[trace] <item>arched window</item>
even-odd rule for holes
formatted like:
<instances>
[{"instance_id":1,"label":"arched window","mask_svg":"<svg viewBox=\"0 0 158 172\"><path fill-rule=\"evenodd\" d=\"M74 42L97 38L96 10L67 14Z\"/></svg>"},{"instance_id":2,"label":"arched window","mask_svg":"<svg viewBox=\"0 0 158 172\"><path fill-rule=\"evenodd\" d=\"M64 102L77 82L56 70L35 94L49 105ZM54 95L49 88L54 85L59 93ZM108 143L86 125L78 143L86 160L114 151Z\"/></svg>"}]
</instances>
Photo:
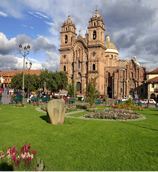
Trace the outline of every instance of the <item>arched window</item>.
<instances>
[{"instance_id":1,"label":"arched window","mask_svg":"<svg viewBox=\"0 0 158 172\"><path fill-rule=\"evenodd\" d=\"M64 64L64 73L66 70L66 66Z\"/></svg>"},{"instance_id":2,"label":"arched window","mask_svg":"<svg viewBox=\"0 0 158 172\"><path fill-rule=\"evenodd\" d=\"M65 35L65 45L68 41L68 37L69 36Z\"/></svg>"},{"instance_id":3,"label":"arched window","mask_svg":"<svg viewBox=\"0 0 158 172\"><path fill-rule=\"evenodd\" d=\"M97 35L96 36L96 31L94 29L93 34L93 40L95 40Z\"/></svg>"},{"instance_id":4,"label":"arched window","mask_svg":"<svg viewBox=\"0 0 158 172\"><path fill-rule=\"evenodd\" d=\"M92 67L93 71L97 70L96 69L96 67L94 63Z\"/></svg>"},{"instance_id":5,"label":"arched window","mask_svg":"<svg viewBox=\"0 0 158 172\"><path fill-rule=\"evenodd\" d=\"M72 74L74 71L74 62L72 62Z\"/></svg>"},{"instance_id":6,"label":"arched window","mask_svg":"<svg viewBox=\"0 0 158 172\"><path fill-rule=\"evenodd\" d=\"M80 60L78 60L78 67L80 70Z\"/></svg>"}]
</instances>

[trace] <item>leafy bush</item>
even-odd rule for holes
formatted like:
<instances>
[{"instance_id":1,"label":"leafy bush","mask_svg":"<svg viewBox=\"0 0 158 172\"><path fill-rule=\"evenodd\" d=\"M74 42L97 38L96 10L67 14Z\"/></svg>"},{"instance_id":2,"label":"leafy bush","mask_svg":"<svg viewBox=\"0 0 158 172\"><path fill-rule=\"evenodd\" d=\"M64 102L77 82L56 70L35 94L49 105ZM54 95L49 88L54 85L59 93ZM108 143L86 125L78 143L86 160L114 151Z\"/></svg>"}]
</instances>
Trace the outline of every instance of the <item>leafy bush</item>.
<instances>
[{"instance_id":1,"label":"leafy bush","mask_svg":"<svg viewBox=\"0 0 158 172\"><path fill-rule=\"evenodd\" d=\"M145 109L141 106L134 104L130 98L129 100L126 100L128 101L121 103L123 104L118 104L112 105L112 108L122 109L133 110L141 110Z\"/></svg>"},{"instance_id":2,"label":"leafy bush","mask_svg":"<svg viewBox=\"0 0 158 172\"><path fill-rule=\"evenodd\" d=\"M87 110L89 108L89 104L85 103L83 104L76 104L76 108L79 109L83 109Z\"/></svg>"}]
</instances>

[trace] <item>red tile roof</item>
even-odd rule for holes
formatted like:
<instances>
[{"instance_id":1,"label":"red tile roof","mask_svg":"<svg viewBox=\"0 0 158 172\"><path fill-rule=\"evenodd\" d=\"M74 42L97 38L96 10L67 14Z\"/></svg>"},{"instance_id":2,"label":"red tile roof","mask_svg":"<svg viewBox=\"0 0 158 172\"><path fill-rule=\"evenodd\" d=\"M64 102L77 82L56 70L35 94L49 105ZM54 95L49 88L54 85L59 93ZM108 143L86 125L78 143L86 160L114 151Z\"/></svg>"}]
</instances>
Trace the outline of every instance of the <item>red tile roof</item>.
<instances>
[{"instance_id":1,"label":"red tile roof","mask_svg":"<svg viewBox=\"0 0 158 172\"><path fill-rule=\"evenodd\" d=\"M6 71L0 71L0 76L7 77L5 76L11 77L15 76L17 74L22 73L23 70L10 70ZM42 70L25 70L25 74L35 75L33 74L37 75L40 75L41 71Z\"/></svg>"},{"instance_id":2,"label":"red tile roof","mask_svg":"<svg viewBox=\"0 0 158 172\"><path fill-rule=\"evenodd\" d=\"M158 76L153 78L152 78L148 80L147 79L147 83L158 83Z\"/></svg>"},{"instance_id":3,"label":"red tile roof","mask_svg":"<svg viewBox=\"0 0 158 172\"><path fill-rule=\"evenodd\" d=\"M158 68L155 69L147 73L148 74L158 74Z\"/></svg>"}]
</instances>

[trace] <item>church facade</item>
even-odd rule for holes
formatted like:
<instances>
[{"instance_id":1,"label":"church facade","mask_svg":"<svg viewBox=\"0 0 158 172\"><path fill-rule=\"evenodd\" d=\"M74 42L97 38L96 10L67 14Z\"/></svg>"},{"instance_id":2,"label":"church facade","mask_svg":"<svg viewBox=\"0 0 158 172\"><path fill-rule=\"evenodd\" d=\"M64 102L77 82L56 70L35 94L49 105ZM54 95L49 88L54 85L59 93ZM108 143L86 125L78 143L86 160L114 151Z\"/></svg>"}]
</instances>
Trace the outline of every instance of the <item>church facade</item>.
<instances>
[{"instance_id":1,"label":"church facade","mask_svg":"<svg viewBox=\"0 0 158 172\"><path fill-rule=\"evenodd\" d=\"M96 10L94 15L90 18L87 29L87 32L84 37L76 34L76 28L70 16L68 16L67 20L62 24L60 34L61 39L60 46L60 70L66 72L68 79L68 84L73 84L76 90L77 94L86 95L87 86L90 81L95 78L96 80L96 89L99 91L100 95L106 96L110 98L122 98L127 97L130 95L134 96L136 95L143 94L143 90L141 87L144 81L145 77L145 69L137 62L136 58L132 58L127 60L121 60L119 57L119 52L114 43L111 41L110 36L105 36L106 28L102 17L97 10Z\"/></svg>"}]
</instances>

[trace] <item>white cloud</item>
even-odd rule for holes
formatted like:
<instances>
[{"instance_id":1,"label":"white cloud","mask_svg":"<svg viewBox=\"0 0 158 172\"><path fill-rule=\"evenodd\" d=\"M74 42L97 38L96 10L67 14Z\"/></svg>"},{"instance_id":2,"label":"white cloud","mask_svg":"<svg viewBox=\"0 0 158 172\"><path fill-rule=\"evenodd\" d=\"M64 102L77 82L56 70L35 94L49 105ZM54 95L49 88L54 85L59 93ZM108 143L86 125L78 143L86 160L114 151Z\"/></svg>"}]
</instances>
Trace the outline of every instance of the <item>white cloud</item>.
<instances>
[{"instance_id":1,"label":"white cloud","mask_svg":"<svg viewBox=\"0 0 158 172\"><path fill-rule=\"evenodd\" d=\"M8 39L4 33L0 32L0 54L8 54L15 49L16 43L16 38L14 38Z\"/></svg>"},{"instance_id":2,"label":"white cloud","mask_svg":"<svg viewBox=\"0 0 158 172\"><path fill-rule=\"evenodd\" d=\"M43 18L49 19L50 18L46 15L42 13L37 11L36 13L35 11L35 14Z\"/></svg>"},{"instance_id":3,"label":"white cloud","mask_svg":"<svg viewBox=\"0 0 158 172\"><path fill-rule=\"evenodd\" d=\"M11 69L22 69L23 67L23 58L15 56L16 55L0 55L0 63L1 61L0 65L0 69L2 70ZM29 61L32 62L32 65L31 69L42 69L42 64L35 59L34 58L30 58Z\"/></svg>"},{"instance_id":4,"label":"white cloud","mask_svg":"<svg viewBox=\"0 0 158 172\"><path fill-rule=\"evenodd\" d=\"M45 62L42 63L42 67L45 69L52 70L53 71L57 71L59 68L59 54L55 52L50 51L52 52L48 51L46 52L47 56Z\"/></svg>"},{"instance_id":5,"label":"white cloud","mask_svg":"<svg viewBox=\"0 0 158 172\"><path fill-rule=\"evenodd\" d=\"M46 51L50 50L55 51L56 49L55 45L50 41L49 40L49 39L41 35L39 35L34 39L26 35L18 35L15 37L8 39L4 33L0 32L0 54L11 54L9 53L17 51L18 45L21 44L25 44L27 43L31 45L32 51L36 52L37 51L43 50Z\"/></svg>"},{"instance_id":6,"label":"white cloud","mask_svg":"<svg viewBox=\"0 0 158 172\"><path fill-rule=\"evenodd\" d=\"M8 39L4 33L0 32L0 69L19 69L22 67L23 63L23 58L19 57L16 56L15 53L16 55L18 50L19 52L18 46L19 44L23 44L23 45L27 44L27 43L31 45L31 52L33 52L35 56L36 54L36 52L43 51L45 54L46 58L46 62L43 63L35 58L29 57L29 59L32 63L32 69L40 69L44 67L44 68L55 69L55 65L59 64L58 63L58 59L56 62L57 54L55 53L56 51L56 47L50 42L48 38L45 37L40 35L36 38L34 39L26 35L19 35L16 37ZM18 52L19 56L22 56L19 54ZM54 53L54 54L52 53L53 51ZM52 61L52 66L51 64Z\"/></svg>"},{"instance_id":7,"label":"white cloud","mask_svg":"<svg viewBox=\"0 0 158 172\"><path fill-rule=\"evenodd\" d=\"M0 16L5 17L9 16L8 15L8 14L1 11L0 12Z\"/></svg>"}]
</instances>

